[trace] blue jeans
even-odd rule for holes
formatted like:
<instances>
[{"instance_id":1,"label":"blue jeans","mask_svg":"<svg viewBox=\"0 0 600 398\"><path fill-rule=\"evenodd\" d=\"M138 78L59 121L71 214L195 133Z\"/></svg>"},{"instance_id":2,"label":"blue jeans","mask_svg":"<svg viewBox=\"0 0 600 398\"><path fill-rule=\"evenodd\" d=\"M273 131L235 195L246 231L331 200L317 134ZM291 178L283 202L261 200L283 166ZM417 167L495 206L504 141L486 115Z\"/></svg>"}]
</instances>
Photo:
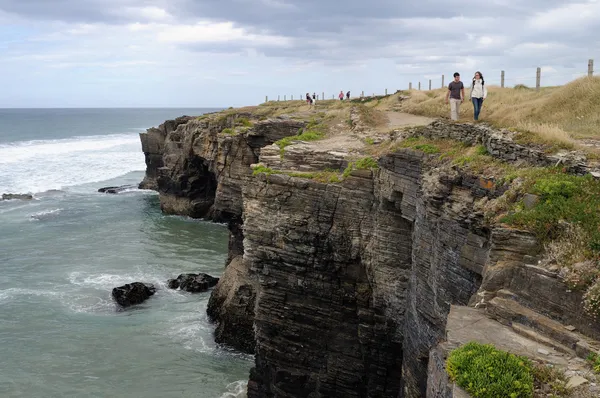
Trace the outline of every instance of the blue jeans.
<instances>
[{"instance_id":1,"label":"blue jeans","mask_svg":"<svg viewBox=\"0 0 600 398\"><path fill-rule=\"evenodd\" d=\"M474 108L474 120L478 120L481 110L483 102L483 98L474 98L473 96L472 100Z\"/></svg>"}]
</instances>

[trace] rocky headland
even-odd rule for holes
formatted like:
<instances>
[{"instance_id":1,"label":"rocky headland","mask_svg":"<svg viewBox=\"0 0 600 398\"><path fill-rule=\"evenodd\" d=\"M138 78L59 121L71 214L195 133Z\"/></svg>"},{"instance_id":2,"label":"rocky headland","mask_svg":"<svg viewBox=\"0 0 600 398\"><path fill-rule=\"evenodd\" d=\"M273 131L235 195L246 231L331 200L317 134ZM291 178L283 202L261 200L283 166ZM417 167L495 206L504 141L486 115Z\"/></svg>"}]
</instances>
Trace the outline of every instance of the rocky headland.
<instances>
[{"instance_id":1,"label":"rocky headland","mask_svg":"<svg viewBox=\"0 0 600 398\"><path fill-rule=\"evenodd\" d=\"M563 216L540 221L535 214L554 192L571 188L571 179L582 179L594 187L596 167L579 151L553 151L516 143L513 132L484 126L425 119L397 112L402 96L389 96L389 107L381 111L376 104L322 102L315 111L273 103L197 117L180 117L140 134L147 165L146 177L139 187L158 191L163 212L228 223L230 233L229 254L225 270L211 294L207 315L216 322L215 341L255 354L255 366L249 374L248 397L346 397L457 397L465 393L449 381L444 362L450 350L474 339L561 369L569 380L579 377L581 396L596 396L595 377L584 359L600 347L600 321L588 301L598 273L574 289L577 264L557 242L572 232ZM577 260L596 270L594 250ZM538 190L538 181L551 181ZM540 222L551 232L544 235Z\"/></svg>"}]
</instances>

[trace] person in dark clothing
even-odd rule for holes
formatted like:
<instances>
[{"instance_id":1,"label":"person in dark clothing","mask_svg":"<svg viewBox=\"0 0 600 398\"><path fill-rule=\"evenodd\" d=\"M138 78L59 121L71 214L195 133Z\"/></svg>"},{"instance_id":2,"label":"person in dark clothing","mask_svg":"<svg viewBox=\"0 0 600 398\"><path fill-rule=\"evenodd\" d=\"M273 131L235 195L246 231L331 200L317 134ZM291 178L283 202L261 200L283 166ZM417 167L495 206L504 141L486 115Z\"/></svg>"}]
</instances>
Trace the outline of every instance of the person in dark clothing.
<instances>
[{"instance_id":1,"label":"person in dark clothing","mask_svg":"<svg viewBox=\"0 0 600 398\"><path fill-rule=\"evenodd\" d=\"M450 102L451 108L451 119L454 121L458 121L460 116L460 105L464 100L464 86L460 79L460 75L457 71L454 75L454 80L450 83L448 87L448 91L445 99L446 103Z\"/></svg>"},{"instance_id":2,"label":"person in dark clothing","mask_svg":"<svg viewBox=\"0 0 600 398\"><path fill-rule=\"evenodd\" d=\"M349 90L346 94L346 97L349 101L350 97L350 92Z\"/></svg>"}]
</instances>

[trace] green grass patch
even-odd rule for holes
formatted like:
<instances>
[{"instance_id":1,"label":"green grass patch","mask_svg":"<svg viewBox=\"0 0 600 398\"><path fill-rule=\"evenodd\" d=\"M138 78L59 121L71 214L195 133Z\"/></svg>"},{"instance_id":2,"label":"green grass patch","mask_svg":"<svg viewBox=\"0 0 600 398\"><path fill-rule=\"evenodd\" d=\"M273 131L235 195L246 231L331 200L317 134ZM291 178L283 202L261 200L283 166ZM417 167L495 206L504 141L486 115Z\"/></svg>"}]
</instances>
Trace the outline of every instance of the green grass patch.
<instances>
[{"instance_id":1,"label":"green grass patch","mask_svg":"<svg viewBox=\"0 0 600 398\"><path fill-rule=\"evenodd\" d=\"M446 369L451 380L474 397L481 398L526 398L533 397L534 381L531 362L526 358L498 350L494 346L471 342L451 352L446 363Z\"/></svg>"},{"instance_id":2,"label":"green grass patch","mask_svg":"<svg viewBox=\"0 0 600 398\"><path fill-rule=\"evenodd\" d=\"M588 257L600 254L600 181L589 175L585 176L577 176L565 173L561 168L541 168L522 172L521 176L524 180L519 193L530 193L539 196L539 201L532 207L526 210L522 201L514 202L508 215L501 219L502 222L532 231L542 243L561 238L564 223L579 226L588 238Z\"/></svg>"},{"instance_id":3,"label":"green grass patch","mask_svg":"<svg viewBox=\"0 0 600 398\"><path fill-rule=\"evenodd\" d=\"M375 143L374 139L370 137L366 137L364 141L367 145L373 145Z\"/></svg>"},{"instance_id":4,"label":"green grass patch","mask_svg":"<svg viewBox=\"0 0 600 398\"><path fill-rule=\"evenodd\" d=\"M222 134L231 135L233 135L237 132L232 128L226 128L221 131Z\"/></svg>"},{"instance_id":5,"label":"green grass patch","mask_svg":"<svg viewBox=\"0 0 600 398\"><path fill-rule=\"evenodd\" d=\"M362 158L358 160L354 163L356 169L370 169L374 170L379 168L379 166L377 162L373 157L368 156Z\"/></svg>"},{"instance_id":6,"label":"green grass patch","mask_svg":"<svg viewBox=\"0 0 600 398\"><path fill-rule=\"evenodd\" d=\"M248 127L249 128L253 126L253 124L248 118L242 117L241 118L237 118L234 123L238 126Z\"/></svg>"},{"instance_id":7,"label":"green grass patch","mask_svg":"<svg viewBox=\"0 0 600 398\"><path fill-rule=\"evenodd\" d=\"M263 173L267 175L270 175L276 173L276 171L270 168L261 165L253 169L253 176Z\"/></svg>"},{"instance_id":8,"label":"green grass patch","mask_svg":"<svg viewBox=\"0 0 600 398\"><path fill-rule=\"evenodd\" d=\"M308 123L304 129L299 129L298 134L294 136L285 137L279 140L274 143L280 148L280 156L283 158L286 147L290 145L295 141L312 141L319 140L325 138L327 131L327 126L313 119Z\"/></svg>"},{"instance_id":9,"label":"green grass patch","mask_svg":"<svg viewBox=\"0 0 600 398\"><path fill-rule=\"evenodd\" d=\"M587 360L590 365L593 369L596 374L600 374L600 355L596 353L590 353L587 358Z\"/></svg>"},{"instance_id":10,"label":"green grass patch","mask_svg":"<svg viewBox=\"0 0 600 398\"><path fill-rule=\"evenodd\" d=\"M353 162L349 162L348 166L346 168L343 172L342 177L344 179L349 177L353 170L375 170L380 168L377 162L374 158L370 156L366 156L357 160Z\"/></svg>"}]
</instances>

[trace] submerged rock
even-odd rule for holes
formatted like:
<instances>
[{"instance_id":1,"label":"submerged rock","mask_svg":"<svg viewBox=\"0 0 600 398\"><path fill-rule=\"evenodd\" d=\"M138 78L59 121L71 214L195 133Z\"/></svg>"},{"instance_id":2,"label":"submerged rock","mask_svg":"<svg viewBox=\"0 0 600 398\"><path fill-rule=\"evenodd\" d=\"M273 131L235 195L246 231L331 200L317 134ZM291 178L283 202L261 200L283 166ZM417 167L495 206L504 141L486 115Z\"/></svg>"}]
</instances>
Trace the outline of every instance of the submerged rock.
<instances>
[{"instance_id":1,"label":"submerged rock","mask_svg":"<svg viewBox=\"0 0 600 398\"><path fill-rule=\"evenodd\" d=\"M29 194L20 194L4 193L6 194L2 194L2 200L32 200L33 196Z\"/></svg>"},{"instance_id":2,"label":"submerged rock","mask_svg":"<svg viewBox=\"0 0 600 398\"><path fill-rule=\"evenodd\" d=\"M102 193L117 194L126 190L136 188L136 186L134 185L124 185L122 186L117 186L105 187L98 189L98 192Z\"/></svg>"},{"instance_id":3,"label":"submerged rock","mask_svg":"<svg viewBox=\"0 0 600 398\"><path fill-rule=\"evenodd\" d=\"M177 279L171 279L167 282L169 289L176 289L180 288L182 290L194 293L207 291L210 287L214 287L218 283L219 279L204 273L198 274L182 274L177 277Z\"/></svg>"},{"instance_id":4,"label":"submerged rock","mask_svg":"<svg viewBox=\"0 0 600 398\"><path fill-rule=\"evenodd\" d=\"M114 288L112 291L112 297L117 303L123 307L128 307L132 305L139 304L146 300L155 293L156 289L152 284L146 284L139 282L135 282L130 284L126 284L122 286Z\"/></svg>"}]
</instances>

